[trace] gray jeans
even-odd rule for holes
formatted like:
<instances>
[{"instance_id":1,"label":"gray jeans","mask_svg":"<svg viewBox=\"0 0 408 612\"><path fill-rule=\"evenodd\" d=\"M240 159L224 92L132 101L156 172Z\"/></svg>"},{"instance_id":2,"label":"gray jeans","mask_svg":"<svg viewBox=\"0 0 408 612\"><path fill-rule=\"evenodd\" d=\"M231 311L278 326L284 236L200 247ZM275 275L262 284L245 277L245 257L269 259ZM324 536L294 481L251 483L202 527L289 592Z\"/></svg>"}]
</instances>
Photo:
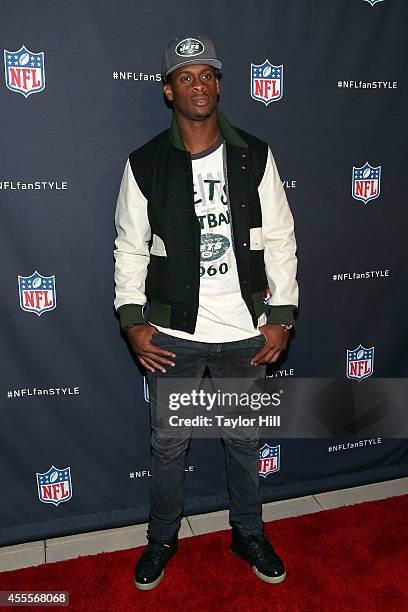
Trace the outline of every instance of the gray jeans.
<instances>
[{"instance_id":1,"label":"gray jeans","mask_svg":"<svg viewBox=\"0 0 408 612\"><path fill-rule=\"evenodd\" d=\"M164 542L169 540L178 532L183 512L184 483L186 456L191 437L191 429L187 428L173 439L163 435L157 425L158 411L163 409L157 399L157 388L162 377L170 377L190 379L199 386L206 368L212 378L260 378L265 378L266 366L260 365L255 367L250 365L250 360L264 344L264 337L260 335L246 340L222 343L206 343L177 338L159 331L151 338L154 345L176 353L175 367L166 366L166 373L156 372L148 374L152 439L151 443L152 451L149 537ZM237 528L244 535L257 534L263 531L262 506L259 488L259 428L225 431L221 435L224 443L228 488L230 503L229 517L230 525Z\"/></svg>"}]
</instances>

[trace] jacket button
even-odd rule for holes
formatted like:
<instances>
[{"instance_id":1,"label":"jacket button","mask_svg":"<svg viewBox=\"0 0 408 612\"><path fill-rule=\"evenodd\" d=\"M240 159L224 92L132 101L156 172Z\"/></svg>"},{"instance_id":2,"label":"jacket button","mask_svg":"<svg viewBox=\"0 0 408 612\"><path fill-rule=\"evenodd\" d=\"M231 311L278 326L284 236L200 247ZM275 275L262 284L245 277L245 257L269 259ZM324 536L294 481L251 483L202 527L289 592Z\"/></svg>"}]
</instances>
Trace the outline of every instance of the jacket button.
<instances>
[{"instance_id":1,"label":"jacket button","mask_svg":"<svg viewBox=\"0 0 408 612\"><path fill-rule=\"evenodd\" d=\"M240 155L244 158L246 158L246 154L244 154Z\"/></svg>"},{"instance_id":2,"label":"jacket button","mask_svg":"<svg viewBox=\"0 0 408 612\"><path fill-rule=\"evenodd\" d=\"M246 166L242 166L242 169L245 170L246 168Z\"/></svg>"},{"instance_id":3,"label":"jacket button","mask_svg":"<svg viewBox=\"0 0 408 612\"><path fill-rule=\"evenodd\" d=\"M185 319L188 318L188 312L183 312L183 316Z\"/></svg>"},{"instance_id":4,"label":"jacket button","mask_svg":"<svg viewBox=\"0 0 408 612\"><path fill-rule=\"evenodd\" d=\"M242 203L244 204L241 204L241 207L244 208L246 207L246 204Z\"/></svg>"},{"instance_id":5,"label":"jacket button","mask_svg":"<svg viewBox=\"0 0 408 612\"><path fill-rule=\"evenodd\" d=\"M188 207L187 212L191 213L189 212L192 212L192 210L193 209L189 208Z\"/></svg>"},{"instance_id":6,"label":"jacket button","mask_svg":"<svg viewBox=\"0 0 408 612\"><path fill-rule=\"evenodd\" d=\"M247 285L247 281L245 279L243 282L244 285Z\"/></svg>"},{"instance_id":7,"label":"jacket button","mask_svg":"<svg viewBox=\"0 0 408 612\"><path fill-rule=\"evenodd\" d=\"M189 322L186 321L182 322L182 326L187 327L188 323Z\"/></svg>"},{"instance_id":8,"label":"jacket button","mask_svg":"<svg viewBox=\"0 0 408 612\"><path fill-rule=\"evenodd\" d=\"M185 287L187 289L188 289L192 286L190 284L186 284Z\"/></svg>"},{"instance_id":9,"label":"jacket button","mask_svg":"<svg viewBox=\"0 0 408 612\"><path fill-rule=\"evenodd\" d=\"M186 252L189 253L193 252L192 251L192 248L188 247L187 249L186 247Z\"/></svg>"},{"instance_id":10,"label":"jacket button","mask_svg":"<svg viewBox=\"0 0 408 612\"><path fill-rule=\"evenodd\" d=\"M247 245L246 241L245 244L244 242L242 246L246 247Z\"/></svg>"}]
</instances>

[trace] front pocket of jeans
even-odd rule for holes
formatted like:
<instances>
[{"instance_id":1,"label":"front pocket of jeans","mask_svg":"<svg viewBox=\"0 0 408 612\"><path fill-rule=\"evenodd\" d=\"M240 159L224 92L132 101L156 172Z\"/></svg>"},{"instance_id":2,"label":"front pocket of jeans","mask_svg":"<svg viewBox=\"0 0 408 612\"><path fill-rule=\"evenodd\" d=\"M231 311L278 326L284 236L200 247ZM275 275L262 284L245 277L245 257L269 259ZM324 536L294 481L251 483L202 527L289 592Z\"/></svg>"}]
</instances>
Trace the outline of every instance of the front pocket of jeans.
<instances>
[{"instance_id":1,"label":"front pocket of jeans","mask_svg":"<svg viewBox=\"0 0 408 612\"><path fill-rule=\"evenodd\" d=\"M249 345L253 344L256 346L265 344L266 339L265 338L261 333L259 336L255 336L251 338L248 339L248 343Z\"/></svg>"}]
</instances>

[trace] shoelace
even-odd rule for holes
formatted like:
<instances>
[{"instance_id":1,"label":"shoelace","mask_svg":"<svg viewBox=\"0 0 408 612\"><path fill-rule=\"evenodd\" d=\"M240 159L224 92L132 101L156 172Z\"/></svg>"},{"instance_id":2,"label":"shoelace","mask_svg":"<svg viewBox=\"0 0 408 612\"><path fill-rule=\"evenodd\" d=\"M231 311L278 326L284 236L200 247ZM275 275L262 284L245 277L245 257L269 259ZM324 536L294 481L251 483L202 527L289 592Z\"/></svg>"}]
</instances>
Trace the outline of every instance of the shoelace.
<instances>
[{"instance_id":1,"label":"shoelace","mask_svg":"<svg viewBox=\"0 0 408 612\"><path fill-rule=\"evenodd\" d=\"M274 551L272 546L264 536L255 536L248 542L248 549L253 555L256 560L261 560L266 558L272 561L276 560L276 554Z\"/></svg>"},{"instance_id":2,"label":"shoelace","mask_svg":"<svg viewBox=\"0 0 408 612\"><path fill-rule=\"evenodd\" d=\"M154 566L159 565L165 560L169 552L170 546L157 542L150 542L145 552L145 558L146 562Z\"/></svg>"}]
</instances>

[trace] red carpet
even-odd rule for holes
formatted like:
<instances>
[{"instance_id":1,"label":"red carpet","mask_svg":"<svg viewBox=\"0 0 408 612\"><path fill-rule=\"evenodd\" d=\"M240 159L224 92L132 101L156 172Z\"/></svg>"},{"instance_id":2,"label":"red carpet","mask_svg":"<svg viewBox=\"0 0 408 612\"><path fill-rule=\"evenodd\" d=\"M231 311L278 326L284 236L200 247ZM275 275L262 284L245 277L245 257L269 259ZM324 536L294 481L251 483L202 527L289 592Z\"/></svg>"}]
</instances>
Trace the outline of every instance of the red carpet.
<instances>
[{"instance_id":1,"label":"red carpet","mask_svg":"<svg viewBox=\"0 0 408 612\"><path fill-rule=\"evenodd\" d=\"M102 554L0 574L0 589L69 590L71 599L70 610L89 612L131 611L162 612L179 611L306 612L398 612L408 612L408 495L268 523L266 529L277 551L283 558L287 567L287 579L279 585L268 585L258 580L247 565L229 552L229 531L181 540L179 551L167 567L164 582L151 592L138 592L133 585L133 567L141 549Z\"/></svg>"}]
</instances>

